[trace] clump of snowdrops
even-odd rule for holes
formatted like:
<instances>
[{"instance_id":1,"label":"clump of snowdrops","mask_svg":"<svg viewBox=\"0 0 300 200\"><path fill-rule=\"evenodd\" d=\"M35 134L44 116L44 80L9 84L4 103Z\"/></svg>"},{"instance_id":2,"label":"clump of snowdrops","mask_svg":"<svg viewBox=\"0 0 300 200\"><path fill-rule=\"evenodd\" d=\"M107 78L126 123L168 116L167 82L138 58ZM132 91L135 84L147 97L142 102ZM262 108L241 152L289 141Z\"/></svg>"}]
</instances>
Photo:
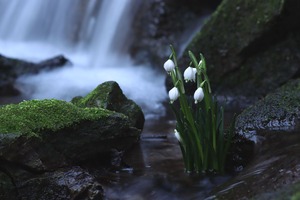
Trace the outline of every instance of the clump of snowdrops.
<instances>
[{"instance_id":1,"label":"clump of snowdrops","mask_svg":"<svg viewBox=\"0 0 300 200\"><path fill-rule=\"evenodd\" d=\"M183 74L179 70L175 51L171 45L171 50L172 52L169 58L164 64L164 68L171 78L174 86L169 92L170 104L173 111L176 117L176 128L174 132L180 146L185 166L185 171L190 172L205 173L209 172L222 173L224 172L226 158L228 154L229 147L232 141L233 129L231 129L226 135L224 132L224 110L222 106L219 106L217 100L213 97L209 79L207 73L206 64L204 56L200 53L199 62L193 53L189 50L189 56L191 61ZM196 89L193 95L187 95L185 91L185 82L190 82L188 81L196 83ZM179 103L173 103L177 100Z\"/></svg>"}]
</instances>

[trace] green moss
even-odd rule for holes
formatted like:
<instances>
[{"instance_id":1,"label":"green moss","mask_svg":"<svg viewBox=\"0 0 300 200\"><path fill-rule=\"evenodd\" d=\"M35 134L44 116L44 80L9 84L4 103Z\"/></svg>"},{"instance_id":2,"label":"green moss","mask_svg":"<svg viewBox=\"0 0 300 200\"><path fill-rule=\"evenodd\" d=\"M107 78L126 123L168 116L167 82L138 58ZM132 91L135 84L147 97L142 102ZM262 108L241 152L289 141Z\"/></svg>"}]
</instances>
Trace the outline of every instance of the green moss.
<instances>
[{"instance_id":1,"label":"green moss","mask_svg":"<svg viewBox=\"0 0 300 200\"><path fill-rule=\"evenodd\" d=\"M297 192L296 194L291 197L291 200L300 200L300 192Z\"/></svg>"},{"instance_id":2,"label":"green moss","mask_svg":"<svg viewBox=\"0 0 300 200\"><path fill-rule=\"evenodd\" d=\"M119 86L116 82L112 81L108 81L103 83L98 86L91 92L86 96L84 97L77 97L73 99L72 98L72 103L80 107L99 107L111 110L114 110L113 107L118 107L120 103L121 104L125 104L124 103L127 99L123 94L123 93Z\"/></svg>"},{"instance_id":3,"label":"green moss","mask_svg":"<svg viewBox=\"0 0 300 200\"><path fill-rule=\"evenodd\" d=\"M52 130L54 131L66 127L83 120L96 120L101 118L107 116L113 112L99 108L80 108L70 103L63 101L52 99L47 100L38 100L24 101L18 104L12 104L0 107L0 133L6 134L9 133L13 133L22 134L28 136L37 136L43 130Z\"/></svg>"},{"instance_id":4,"label":"green moss","mask_svg":"<svg viewBox=\"0 0 300 200\"><path fill-rule=\"evenodd\" d=\"M300 79L295 79L278 88L275 92L271 93L261 100L254 105L246 109L237 117L236 124L237 130L243 131L246 135L252 136L253 130L270 129L285 129L290 128L295 126L295 120L300 119L300 83Z\"/></svg>"},{"instance_id":5,"label":"green moss","mask_svg":"<svg viewBox=\"0 0 300 200\"><path fill-rule=\"evenodd\" d=\"M140 107L133 101L127 98L124 94L117 82L113 81L108 81L99 85L91 92L87 96L83 97L77 97L73 98L71 102L77 106L84 108L85 107L91 107L102 108L120 113L126 115L129 119L131 126L136 127L142 130L144 123L144 115Z\"/></svg>"},{"instance_id":6,"label":"green moss","mask_svg":"<svg viewBox=\"0 0 300 200\"><path fill-rule=\"evenodd\" d=\"M272 25L272 20L281 13L285 0L267 0L269 1L251 0L247 1L241 0L224 0L210 18L188 47L188 49L206 52L198 48L207 48L201 45L207 43L210 48L214 44L222 48L218 50L235 51L240 50L247 45L252 40L257 37L257 33L261 34L262 30L265 30L270 25Z\"/></svg>"},{"instance_id":7,"label":"green moss","mask_svg":"<svg viewBox=\"0 0 300 200\"><path fill-rule=\"evenodd\" d=\"M273 69L275 65L280 70L284 68L283 65L277 64L276 60L279 60L278 55L282 54L282 49L279 53L274 51L274 48L267 49L271 52L264 53L266 46L275 44L278 37L285 30L278 29L281 15L286 5L286 0L269 0L265 1L255 0L224 0L219 6L202 28L196 35L185 51L190 50L196 54L202 52L206 58L209 76L212 77L212 83L213 87L223 88L221 90L234 87L243 84L241 87L233 89L238 90L238 94L250 93L251 96L253 90L256 96L260 93L264 95L277 85L272 83L277 78L265 78L270 76L270 70L267 68ZM181 64L185 66L188 61L184 59ZM264 89L258 88L255 89L256 85L262 86ZM280 62L286 61L281 55ZM287 77L287 72L282 74ZM268 83L262 82L262 80L268 81ZM280 71L275 73L280 75ZM252 92L248 92L248 87ZM282 81L286 81L286 77Z\"/></svg>"}]
</instances>

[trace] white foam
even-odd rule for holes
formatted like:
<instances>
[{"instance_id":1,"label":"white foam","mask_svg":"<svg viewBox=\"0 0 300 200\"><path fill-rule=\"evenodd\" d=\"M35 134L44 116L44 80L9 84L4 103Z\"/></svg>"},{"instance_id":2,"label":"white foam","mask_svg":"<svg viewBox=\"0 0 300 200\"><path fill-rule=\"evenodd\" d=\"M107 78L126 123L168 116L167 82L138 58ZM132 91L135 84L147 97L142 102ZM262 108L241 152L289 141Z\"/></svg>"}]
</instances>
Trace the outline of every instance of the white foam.
<instances>
[{"instance_id":1,"label":"white foam","mask_svg":"<svg viewBox=\"0 0 300 200\"><path fill-rule=\"evenodd\" d=\"M134 10L130 10L133 4L131 0L114 1L108 0L98 1L92 0L88 1L82 0L27 0L25 6L23 1L17 0L1 1L0 14L0 53L10 57L18 58L36 62L61 54L68 58L74 65L34 75L20 77L17 81L17 85L24 94L35 99L54 98L68 100L75 96L87 94L98 85L105 81L113 80L118 82L125 95L134 100L142 107L148 116L164 114L162 102L166 97L164 82L164 75L155 72L148 66L135 66L124 50L126 50L129 28Z\"/></svg>"}]
</instances>

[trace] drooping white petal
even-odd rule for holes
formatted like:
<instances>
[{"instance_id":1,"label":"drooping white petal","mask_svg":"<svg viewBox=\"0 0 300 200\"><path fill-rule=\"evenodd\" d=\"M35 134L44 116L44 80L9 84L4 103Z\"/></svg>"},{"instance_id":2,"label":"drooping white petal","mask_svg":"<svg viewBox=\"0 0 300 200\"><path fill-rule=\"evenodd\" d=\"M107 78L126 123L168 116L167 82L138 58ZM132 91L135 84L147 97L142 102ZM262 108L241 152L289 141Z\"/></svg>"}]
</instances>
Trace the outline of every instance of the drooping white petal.
<instances>
[{"instance_id":1,"label":"drooping white petal","mask_svg":"<svg viewBox=\"0 0 300 200\"><path fill-rule=\"evenodd\" d=\"M196 105L197 103L202 101L204 97L204 93L202 88L200 87L195 91L194 95L195 103Z\"/></svg>"},{"instance_id":2,"label":"drooping white petal","mask_svg":"<svg viewBox=\"0 0 300 200\"><path fill-rule=\"evenodd\" d=\"M164 64L164 68L168 73L175 69L175 65L173 61L170 59L168 59Z\"/></svg>"},{"instance_id":3,"label":"drooping white petal","mask_svg":"<svg viewBox=\"0 0 300 200\"><path fill-rule=\"evenodd\" d=\"M173 87L169 92L170 103L173 103L179 96L179 92L177 87Z\"/></svg>"},{"instance_id":4,"label":"drooping white petal","mask_svg":"<svg viewBox=\"0 0 300 200\"><path fill-rule=\"evenodd\" d=\"M179 142L182 142L179 132L175 129L174 132L175 137L176 137Z\"/></svg>"},{"instance_id":5,"label":"drooping white petal","mask_svg":"<svg viewBox=\"0 0 300 200\"><path fill-rule=\"evenodd\" d=\"M184 78L186 82L191 81L195 81L196 77L196 70L197 72L196 68L188 67L184 72Z\"/></svg>"},{"instance_id":6,"label":"drooping white petal","mask_svg":"<svg viewBox=\"0 0 300 200\"><path fill-rule=\"evenodd\" d=\"M193 72L196 76L197 70L196 68L193 68Z\"/></svg>"}]
</instances>

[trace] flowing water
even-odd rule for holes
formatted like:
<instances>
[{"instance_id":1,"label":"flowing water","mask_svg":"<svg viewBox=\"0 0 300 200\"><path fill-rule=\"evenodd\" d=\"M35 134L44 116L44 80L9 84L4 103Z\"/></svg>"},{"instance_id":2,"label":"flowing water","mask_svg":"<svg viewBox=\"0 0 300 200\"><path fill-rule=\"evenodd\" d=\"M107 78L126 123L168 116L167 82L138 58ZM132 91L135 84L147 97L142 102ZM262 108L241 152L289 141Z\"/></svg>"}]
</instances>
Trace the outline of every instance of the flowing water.
<instances>
[{"instance_id":1,"label":"flowing water","mask_svg":"<svg viewBox=\"0 0 300 200\"><path fill-rule=\"evenodd\" d=\"M114 80L118 82L126 95L142 106L147 118L145 128L140 143L125 156L124 162L128 164L128 168L124 168L109 172L99 179L105 187L106 198L111 199L201 199L213 188L229 178L225 176L219 177L202 177L184 174L182 158L179 147L175 138L172 133L175 126L174 121L167 119L156 121L153 117L160 117L164 115L164 107L162 103L166 98L164 83L164 76L145 66L135 66L126 52L130 24L138 2L130 0L105 0L101 1L93 0L0 0L0 53L12 57L33 61L39 61L61 53L70 59L73 65L47 72L43 72L37 75L23 76L17 80L17 87L27 96L34 99L53 98L68 100L75 96L85 95L102 82L109 80Z\"/></svg>"},{"instance_id":2,"label":"flowing water","mask_svg":"<svg viewBox=\"0 0 300 200\"><path fill-rule=\"evenodd\" d=\"M212 189L228 180L231 176L201 176L198 174L188 174L184 172L184 166L179 146L177 140L172 133L175 125L175 122L171 120L163 124L160 122L152 122L150 126L146 124L146 129L143 134L139 143L124 156L124 163L129 165L127 167L112 171L99 178L100 183L104 186L106 198L109 199L136 200L179 200L186 199L193 200L204 199L208 196Z\"/></svg>"},{"instance_id":3,"label":"flowing water","mask_svg":"<svg viewBox=\"0 0 300 200\"><path fill-rule=\"evenodd\" d=\"M148 117L164 114L164 109L161 103L166 97L164 82L164 75L156 72L148 66L135 66L126 52L128 44L132 19L140 1L121 0L123 1L100 0L42 0L12 0L8 1L0 0L0 53L6 56L33 61L38 61L62 54L71 61L73 65L47 72L43 72L37 75L23 76L17 80L17 86L25 96L36 99L53 98L68 100L75 96L87 94L99 84L105 81L113 80L118 82L126 95L141 105Z\"/></svg>"}]
</instances>

